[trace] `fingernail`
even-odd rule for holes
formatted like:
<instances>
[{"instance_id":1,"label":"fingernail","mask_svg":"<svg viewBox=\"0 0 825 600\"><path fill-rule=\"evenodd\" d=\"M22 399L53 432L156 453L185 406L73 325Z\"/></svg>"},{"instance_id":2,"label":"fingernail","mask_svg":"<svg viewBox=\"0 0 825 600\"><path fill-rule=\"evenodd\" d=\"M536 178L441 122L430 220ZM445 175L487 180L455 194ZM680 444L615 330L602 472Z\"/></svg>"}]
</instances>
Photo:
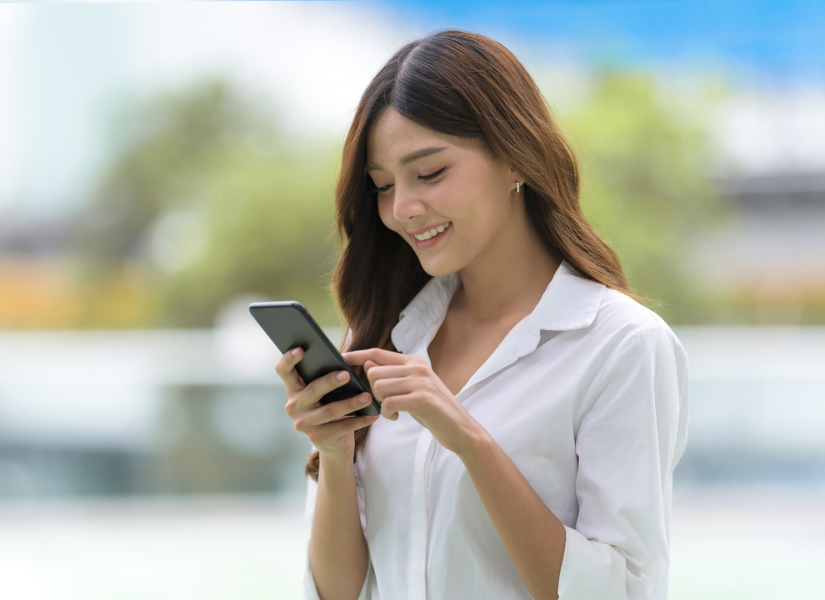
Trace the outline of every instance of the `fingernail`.
<instances>
[{"instance_id":1,"label":"fingernail","mask_svg":"<svg viewBox=\"0 0 825 600\"><path fill-rule=\"evenodd\" d=\"M346 378L347 374L345 371L340 371L336 376L337 379L342 381Z\"/></svg>"},{"instance_id":2,"label":"fingernail","mask_svg":"<svg viewBox=\"0 0 825 600\"><path fill-rule=\"evenodd\" d=\"M362 394L359 398L359 403L364 404L368 403L370 400L370 398L368 394Z\"/></svg>"},{"instance_id":3,"label":"fingernail","mask_svg":"<svg viewBox=\"0 0 825 600\"><path fill-rule=\"evenodd\" d=\"M296 348L292 350L291 349L290 354L293 356L297 356L300 351L300 348Z\"/></svg>"}]
</instances>

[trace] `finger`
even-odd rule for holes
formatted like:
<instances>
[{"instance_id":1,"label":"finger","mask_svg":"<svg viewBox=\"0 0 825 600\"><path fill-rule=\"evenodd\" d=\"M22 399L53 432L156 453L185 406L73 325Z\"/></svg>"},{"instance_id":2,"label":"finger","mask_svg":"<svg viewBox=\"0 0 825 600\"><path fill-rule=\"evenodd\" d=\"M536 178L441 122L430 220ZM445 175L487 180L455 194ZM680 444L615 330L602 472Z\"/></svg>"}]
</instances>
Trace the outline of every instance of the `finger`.
<instances>
[{"instance_id":1,"label":"finger","mask_svg":"<svg viewBox=\"0 0 825 600\"><path fill-rule=\"evenodd\" d=\"M349 373L346 371L333 371L325 375L314 380L299 393L297 403L297 407L300 412L306 411L315 406L324 395L345 384L349 381Z\"/></svg>"},{"instance_id":2,"label":"finger","mask_svg":"<svg viewBox=\"0 0 825 600\"><path fill-rule=\"evenodd\" d=\"M300 348L295 348L282 355L276 364L276 372L284 382L287 389L288 396L305 387L305 384L300 376L294 368L303 357L303 350Z\"/></svg>"},{"instance_id":3,"label":"finger","mask_svg":"<svg viewBox=\"0 0 825 600\"><path fill-rule=\"evenodd\" d=\"M415 392L409 392L405 394L387 396L381 406L381 415L391 420L397 420L399 412L410 412L421 408L422 404L422 400L421 395Z\"/></svg>"},{"instance_id":4,"label":"finger","mask_svg":"<svg viewBox=\"0 0 825 600\"><path fill-rule=\"evenodd\" d=\"M351 417L328 423L317 427L317 433L312 436L311 440L322 437L325 439L335 439L353 431L360 429L373 423L379 419L381 415L372 415L374 416L356 417Z\"/></svg>"},{"instance_id":5,"label":"finger","mask_svg":"<svg viewBox=\"0 0 825 600\"><path fill-rule=\"evenodd\" d=\"M379 402L383 402L383 400L391 396L407 394L414 391L415 382L409 378L405 377L399 378L380 378L372 384L372 390Z\"/></svg>"},{"instance_id":6,"label":"finger","mask_svg":"<svg viewBox=\"0 0 825 600\"><path fill-rule=\"evenodd\" d=\"M355 411L363 408L371 402L370 394L364 393L348 399L339 401L331 402L325 405L311 410L297 420L295 424L296 429L301 430L305 430L311 427L316 427L339 419Z\"/></svg>"},{"instance_id":7,"label":"finger","mask_svg":"<svg viewBox=\"0 0 825 600\"><path fill-rule=\"evenodd\" d=\"M376 348L361 350L346 352L341 355L352 365L363 365L367 360L371 360L381 365L404 364L411 358L409 356L396 352L392 352L384 349Z\"/></svg>"},{"instance_id":8,"label":"finger","mask_svg":"<svg viewBox=\"0 0 825 600\"><path fill-rule=\"evenodd\" d=\"M370 369L375 368L373 367L380 366L375 362L371 360L367 360L363 365L365 373L369 373Z\"/></svg>"},{"instance_id":9,"label":"finger","mask_svg":"<svg viewBox=\"0 0 825 600\"><path fill-rule=\"evenodd\" d=\"M415 374L415 369L410 365L397 365L383 366L377 365L370 368L367 374L371 385L377 380L387 378L393 378L408 377Z\"/></svg>"}]
</instances>

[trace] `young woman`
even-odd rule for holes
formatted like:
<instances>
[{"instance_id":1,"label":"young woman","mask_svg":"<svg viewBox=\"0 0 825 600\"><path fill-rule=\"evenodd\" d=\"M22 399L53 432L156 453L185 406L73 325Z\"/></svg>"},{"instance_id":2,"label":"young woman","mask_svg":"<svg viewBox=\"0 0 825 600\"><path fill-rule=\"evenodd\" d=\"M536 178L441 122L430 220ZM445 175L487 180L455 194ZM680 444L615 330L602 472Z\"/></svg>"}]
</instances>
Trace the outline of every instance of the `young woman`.
<instances>
[{"instance_id":1,"label":"young woman","mask_svg":"<svg viewBox=\"0 0 825 600\"><path fill-rule=\"evenodd\" d=\"M286 354L276 366L289 396L285 411L316 448L308 461L308 515L312 524L304 586L305 598L328 600L521 599L661 599L667 596L672 472L686 444L688 389L687 360L683 348L665 322L630 295L618 258L593 230L580 209L577 162L531 77L510 51L486 37L461 31L443 31L404 46L385 64L364 93L347 136L336 194L337 228L344 244L332 287L350 329L341 350L382 404L381 417L343 418L368 401L360 397L321 406L318 398L346 382L334 373L305 385L294 370L302 352Z\"/></svg>"}]
</instances>

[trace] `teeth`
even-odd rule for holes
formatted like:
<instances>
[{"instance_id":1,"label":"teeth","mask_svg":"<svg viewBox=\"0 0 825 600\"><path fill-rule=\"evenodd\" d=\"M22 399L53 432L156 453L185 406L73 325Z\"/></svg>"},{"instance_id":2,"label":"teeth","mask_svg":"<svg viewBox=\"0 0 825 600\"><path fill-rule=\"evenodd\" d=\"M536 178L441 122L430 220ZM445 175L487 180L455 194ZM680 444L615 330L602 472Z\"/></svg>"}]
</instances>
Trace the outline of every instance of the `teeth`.
<instances>
[{"instance_id":1,"label":"teeth","mask_svg":"<svg viewBox=\"0 0 825 600\"><path fill-rule=\"evenodd\" d=\"M418 235L413 236L420 241L423 241L429 239L442 232L451 226L451 222L447 222L446 224L439 226L428 231Z\"/></svg>"}]
</instances>

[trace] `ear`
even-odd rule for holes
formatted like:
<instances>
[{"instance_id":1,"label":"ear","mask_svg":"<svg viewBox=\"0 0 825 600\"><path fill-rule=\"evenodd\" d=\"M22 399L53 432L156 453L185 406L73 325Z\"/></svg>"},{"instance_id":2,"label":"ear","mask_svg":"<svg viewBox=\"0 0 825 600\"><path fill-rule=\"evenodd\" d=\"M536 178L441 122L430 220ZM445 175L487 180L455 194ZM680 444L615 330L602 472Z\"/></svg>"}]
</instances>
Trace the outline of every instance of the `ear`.
<instances>
[{"instance_id":1,"label":"ear","mask_svg":"<svg viewBox=\"0 0 825 600\"><path fill-rule=\"evenodd\" d=\"M516 181L517 181L523 186L525 182L525 178L517 171L511 167L509 170L509 176L514 186Z\"/></svg>"}]
</instances>

